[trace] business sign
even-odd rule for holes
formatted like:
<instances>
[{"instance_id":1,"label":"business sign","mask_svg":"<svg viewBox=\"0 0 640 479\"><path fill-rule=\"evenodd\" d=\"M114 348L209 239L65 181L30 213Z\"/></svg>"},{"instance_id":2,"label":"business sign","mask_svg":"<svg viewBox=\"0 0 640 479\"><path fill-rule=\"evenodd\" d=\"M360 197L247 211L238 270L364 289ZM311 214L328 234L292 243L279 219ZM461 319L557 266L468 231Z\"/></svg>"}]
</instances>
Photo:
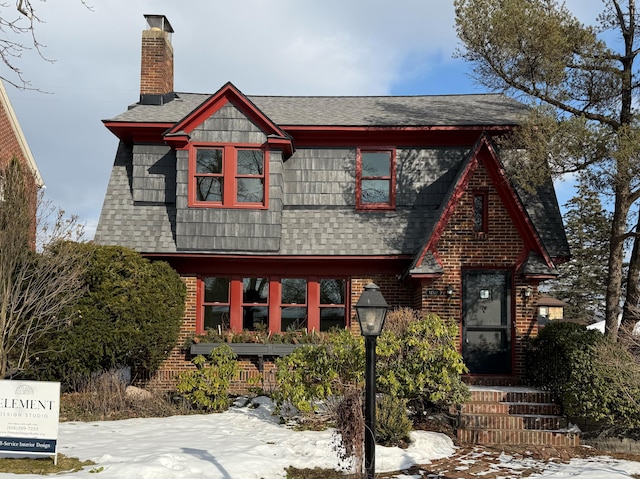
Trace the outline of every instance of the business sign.
<instances>
[{"instance_id":1,"label":"business sign","mask_svg":"<svg viewBox=\"0 0 640 479\"><path fill-rule=\"evenodd\" d=\"M25 381L13 380L0 380L0 451L9 452L17 452L54 455L57 463L57 444L60 398L60 383L56 382Z\"/></svg>"}]
</instances>

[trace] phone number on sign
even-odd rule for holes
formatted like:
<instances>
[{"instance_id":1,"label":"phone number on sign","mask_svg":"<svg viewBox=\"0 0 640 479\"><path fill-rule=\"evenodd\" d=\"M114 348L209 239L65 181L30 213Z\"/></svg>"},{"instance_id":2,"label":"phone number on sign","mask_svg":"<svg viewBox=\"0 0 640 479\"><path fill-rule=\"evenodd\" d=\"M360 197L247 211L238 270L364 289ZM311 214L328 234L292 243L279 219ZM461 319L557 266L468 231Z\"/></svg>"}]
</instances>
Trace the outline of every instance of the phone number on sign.
<instances>
[{"instance_id":1,"label":"phone number on sign","mask_svg":"<svg viewBox=\"0 0 640 479\"><path fill-rule=\"evenodd\" d=\"M7 426L7 431L16 432L36 432L38 431L38 427L34 426L18 425L11 425L11 424Z\"/></svg>"}]
</instances>

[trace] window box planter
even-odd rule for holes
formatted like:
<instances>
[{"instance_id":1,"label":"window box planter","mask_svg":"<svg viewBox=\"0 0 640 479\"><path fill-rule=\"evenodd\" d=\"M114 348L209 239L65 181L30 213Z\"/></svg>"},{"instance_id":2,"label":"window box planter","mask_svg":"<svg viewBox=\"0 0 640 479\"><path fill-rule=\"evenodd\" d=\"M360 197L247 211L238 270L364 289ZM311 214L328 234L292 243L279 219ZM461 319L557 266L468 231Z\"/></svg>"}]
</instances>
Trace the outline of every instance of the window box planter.
<instances>
[{"instance_id":1,"label":"window box planter","mask_svg":"<svg viewBox=\"0 0 640 479\"><path fill-rule=\"evenodd\" d=\"M271 356L285 356L293 352L294 350L308 344L279 344L273 343L269 344L259 343L198 343L190 345L190 351L191 355L209 355L212 350L224 344L228 345L239 356L254 356L258 357Z\"/></svg>"}]
</instances>

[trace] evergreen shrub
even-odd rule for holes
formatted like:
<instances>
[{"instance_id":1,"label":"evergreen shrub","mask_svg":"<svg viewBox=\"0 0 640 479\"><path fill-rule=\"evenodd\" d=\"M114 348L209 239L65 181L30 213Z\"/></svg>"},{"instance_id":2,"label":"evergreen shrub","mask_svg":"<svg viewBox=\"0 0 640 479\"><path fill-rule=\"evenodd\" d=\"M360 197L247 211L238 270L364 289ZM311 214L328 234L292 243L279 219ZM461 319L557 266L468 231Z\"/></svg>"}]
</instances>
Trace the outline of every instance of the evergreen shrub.
<instances>
[{"instance_id":1,"label":"evergreen shrub","mask_svg":"<svg viewBox=\"0 0 640 479\"><path fill-rule=\"evenodd\" d=\"M578 324L562 322L549 322L532 342L527 357L527 373L531 383L536 386L548 389L556 395L568 416L581 418L606 426L622 425L626 427L640 427L640 408L638 402L640 395L640 372L637 360L622 343L609 340L596 330L590 330Z\"/></svg>"},{"instance_id":2,"label":"evergreen shrub","mask_svg":"<svg viewBox=\"0 0 640 479\"><path fill-rule=\"evenodd\" d=\"M231 381L238 376L239 368L236 355L229 345L224 344L214 349L210 354L208 362L202 354L191 360L198 370L181 373L178 378L177 391L194 406L198 409L210 412L222 412L228 409L230 405L229 393Z\"/></svg>"},{"instance_id":3,"label":"evergreen shrub","mask_svg":"<svg viewBox=\"0 0 640 479\"><path fill-rule=\"evenodd\" d=\"M409 418L406 399L399 398L388 394L385 394L377 398L376 405L376 439L377 443L387 446L406 445L409 443L410 439L409 435L413 427L413 423Z\"/></svg>"},{"instance_id":4,"label":"evergreen shrub","mask_svg":"<svg viewBox=\"0 0 640 479\"><path fill-rule=\"evenodd\" d=\"M460 404L468 397L468 390L459 376L467 370L457 349L457 326L434 315L421 313L408 309L399 309L388 314L387 324L377 342L377 388L379 392L407 400L409 405L421 408L434 406L446 408L451 405ZM279 405L287 401L304 413L314 411L314 403L335 396L340 396L347 386L364 387L364 373L365 363L363 338L354 336L347 330L329 337L324 345L301 347L284 358L278 359L276 376L278 387L274 397Z\"/></svg>"},{"instance_id":5,"label":"evergreen shrub","mask_svg":"<svg viewBox=\"0 0 640 479\"><path fill-rule=\"evenodd\" d=\"M69 328L43 343L39 360L32 364L31 374L39 379L62 381L64 389L73 389L97 372L128 366L135 373L154 372L176 344L183 316L186 288L181 278L165 261L150 261L131 249L115 246L99 246L92 244L77 244L78 248L90 249L90 258L84 280L86 290L74 308L75 318Z\"/></svg>"},{"instance_id":6,"label":"evergreen shrub","mask_svg":"<svg viewBox=\"0 0 640 479\"><path fill-rule=\"evenodd\" d=\"M457 348L458 326L452 321L445 320L434 314L425 314L406 308L389 312L387 320L388 324L377 342L377 377L378 391L400 398L406 399L411 407L417 412L432 408L447 409L451 406L462 404L469 396L468 389L460 377L467 369Z\"/></svg>"}]
</instances>

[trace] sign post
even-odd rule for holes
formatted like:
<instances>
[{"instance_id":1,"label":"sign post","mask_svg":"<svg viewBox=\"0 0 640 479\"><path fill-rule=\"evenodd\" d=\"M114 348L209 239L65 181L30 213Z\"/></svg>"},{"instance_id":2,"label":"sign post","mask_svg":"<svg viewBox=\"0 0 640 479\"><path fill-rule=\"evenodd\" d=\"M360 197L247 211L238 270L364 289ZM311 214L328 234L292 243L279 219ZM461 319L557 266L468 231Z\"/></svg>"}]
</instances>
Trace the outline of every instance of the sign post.
<instances>
[{"instance_id":1,"label":"sign post","mask_svg":"<svg viewBox=\"0 0 640 479\"><path fill-rule=\"evenodd\" d=\"M25 381L15 380L0 380L0 452L24 453L54 456L54 464L57 465L57 444L60 398L60 383L56 382Z\"/></svg>"}]
</instances>

